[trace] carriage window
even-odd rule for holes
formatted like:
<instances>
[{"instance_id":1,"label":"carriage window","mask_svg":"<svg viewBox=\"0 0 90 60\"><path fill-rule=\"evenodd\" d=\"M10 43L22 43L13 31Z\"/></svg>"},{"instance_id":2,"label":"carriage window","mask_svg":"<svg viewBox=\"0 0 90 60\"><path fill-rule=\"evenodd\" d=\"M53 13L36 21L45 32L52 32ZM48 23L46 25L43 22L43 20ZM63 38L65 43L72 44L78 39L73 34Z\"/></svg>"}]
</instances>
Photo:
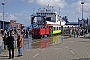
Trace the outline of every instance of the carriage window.
<instances>
[{"instance_id":1,"label":"carriage window","mask_svg":"<svg viewBox=\"0 0 90 60\"><path fill-rule=\"evenodd\" d=\"M57 27L55 27L55 30L57 30Z\"/></svg>"},{"instance_id":2,"label":"carriage window","mask_svg":"<svg viewBox=\"0 0 90 60\"><path fill-rule=\"evenodd\" d=\"M55 30L55 26L54 29L52 30Z\"/></svg>"},{"instance_id":3,"label":"carriage window","mask_svg":"<svg viewBox=\"0 0 90 60\"><path fill-rule=\"evenodd\" d=\"M61 29L59 26L59 31Z\"/></svg>"},{"instance_id":4,"label":"carriage window","mask_svg":"<svg viewBox=\"0 0 90 60\"><path fill-rule=\"evenodd\" d=\"M57 29L58 31L58 26Z\"/></svg>"}]
</instances>

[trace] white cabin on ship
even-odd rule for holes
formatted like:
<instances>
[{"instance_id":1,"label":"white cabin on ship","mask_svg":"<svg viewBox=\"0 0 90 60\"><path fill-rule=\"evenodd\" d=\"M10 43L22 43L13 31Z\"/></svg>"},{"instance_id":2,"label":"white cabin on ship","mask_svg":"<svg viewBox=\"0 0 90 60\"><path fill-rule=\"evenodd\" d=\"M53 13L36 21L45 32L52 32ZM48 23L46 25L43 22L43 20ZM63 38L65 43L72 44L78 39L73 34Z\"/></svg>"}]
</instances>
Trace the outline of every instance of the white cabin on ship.
<instances>
[{"instance_id":1,"label":"white cabin on ship","mask_svg":"<svg viewBox=\"0 0 90 60\"><path fill-rule=\"evenodd\" d=\"M44 24L45 23L51 26L55 27L58 26L56 27L61 27L62 26L66 28L67 27L75 27L75 25L66 25L67 22L66 21L68 20L66 16L64 17L63 17L58 14L59 13L54 10L55 9L50 9L46 8L48 9L44 8L42 11L41 9L39 10L35 13L30 16L35 16L36 17L34 21L36 24ZM39 18L39 16L40 16L40 17ZM44 18L43 19L43 17L44 17ZM63 20L63 18L64 18L64 19ZM44 22L44 20L45 20L45 21ZM32 23L32 25L33 25L33 24Z\"/></svg>"},{"instance_id":2,"label":"white cabin on ship","mask_svg":"<svg viewBox=\"0 0 90 60\"><path fill-rule=\"evenodd\" d=\"M57 14L58 13L53 10L49 10L45 9L44 10L40 10L37 12L35 13L38 15L43 16L47 16L45 17L46 19L46 23L48 24L50 24L53 25L51 24L56 25L65 25L66 23L63 19L62 21L62 17ZM42 21L42 18L38 17L37 16L37 21Z\"/></svg>"}]
</instances>

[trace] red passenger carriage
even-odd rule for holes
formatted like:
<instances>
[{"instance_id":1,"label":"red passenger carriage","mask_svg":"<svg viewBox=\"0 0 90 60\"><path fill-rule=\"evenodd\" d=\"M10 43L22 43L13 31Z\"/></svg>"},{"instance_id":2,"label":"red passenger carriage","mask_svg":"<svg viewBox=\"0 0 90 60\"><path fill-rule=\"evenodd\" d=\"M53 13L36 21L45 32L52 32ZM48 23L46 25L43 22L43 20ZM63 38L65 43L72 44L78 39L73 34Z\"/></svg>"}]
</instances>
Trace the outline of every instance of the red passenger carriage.
<instances>
[{"instance_id":1,"label":"red passenger carriage","mask_svg":"<svg viewBox=\"0 0 90 60\"><path fill-rule=\"evenodd\" d=\"M32 38L40 38L49 36L50 32L50 29L46 24L45 16L32 16L31 23L32 25L34 22L34 18L37 17L42 17L43 18L42 22L43 20L43 23L37 23L37 26L39 27L32 26Z\"/></svg>"}]
</instances>

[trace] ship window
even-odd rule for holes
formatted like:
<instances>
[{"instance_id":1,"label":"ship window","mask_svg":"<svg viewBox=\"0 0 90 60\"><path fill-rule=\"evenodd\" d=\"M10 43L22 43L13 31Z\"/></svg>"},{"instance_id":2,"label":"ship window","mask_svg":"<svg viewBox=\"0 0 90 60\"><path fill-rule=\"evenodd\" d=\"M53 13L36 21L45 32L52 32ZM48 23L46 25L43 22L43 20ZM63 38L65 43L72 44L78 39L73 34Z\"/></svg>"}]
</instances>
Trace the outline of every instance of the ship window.
<instances>
[{"instance_id":1,"label":"ship window","mask_svg":"<svg viewBox=\"0 0 90 60\"><path fill-rule=\"evenodd\" d=\"M46 19L47 21L51 21L51 17L47 17Z\"/></svg>"}]
</instances>

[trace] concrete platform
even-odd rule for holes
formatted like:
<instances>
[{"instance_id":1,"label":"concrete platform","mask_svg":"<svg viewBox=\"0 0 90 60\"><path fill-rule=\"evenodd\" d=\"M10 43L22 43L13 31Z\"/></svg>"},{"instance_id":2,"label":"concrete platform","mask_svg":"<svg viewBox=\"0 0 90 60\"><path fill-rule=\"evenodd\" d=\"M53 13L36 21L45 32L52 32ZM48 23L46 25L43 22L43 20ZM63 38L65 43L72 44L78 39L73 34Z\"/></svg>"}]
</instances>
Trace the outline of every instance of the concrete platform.
<instances>
[{"instance_id":1,"label":"concrete platform","mask_svg":"<svg viewBox=\"0 0 90 60\"><path fill-rule=\"evenodd\" d=\"M77 38L70 37L72 38L62 39L64 40L59 43L54 45L52 45L46 48L41 48L43 49L39 48L33 49L23 50L23 56L21 57L17 57L17 50L15 50L15 58L13 59L9 59L10 60L90 60L90 39L89 38L85 38L82 36L81 36ZM2 52L2 54L0 56L0 60L8 60L8 56L8 51L4 51L6 52Z\"/></svg>"}]
</instances>

